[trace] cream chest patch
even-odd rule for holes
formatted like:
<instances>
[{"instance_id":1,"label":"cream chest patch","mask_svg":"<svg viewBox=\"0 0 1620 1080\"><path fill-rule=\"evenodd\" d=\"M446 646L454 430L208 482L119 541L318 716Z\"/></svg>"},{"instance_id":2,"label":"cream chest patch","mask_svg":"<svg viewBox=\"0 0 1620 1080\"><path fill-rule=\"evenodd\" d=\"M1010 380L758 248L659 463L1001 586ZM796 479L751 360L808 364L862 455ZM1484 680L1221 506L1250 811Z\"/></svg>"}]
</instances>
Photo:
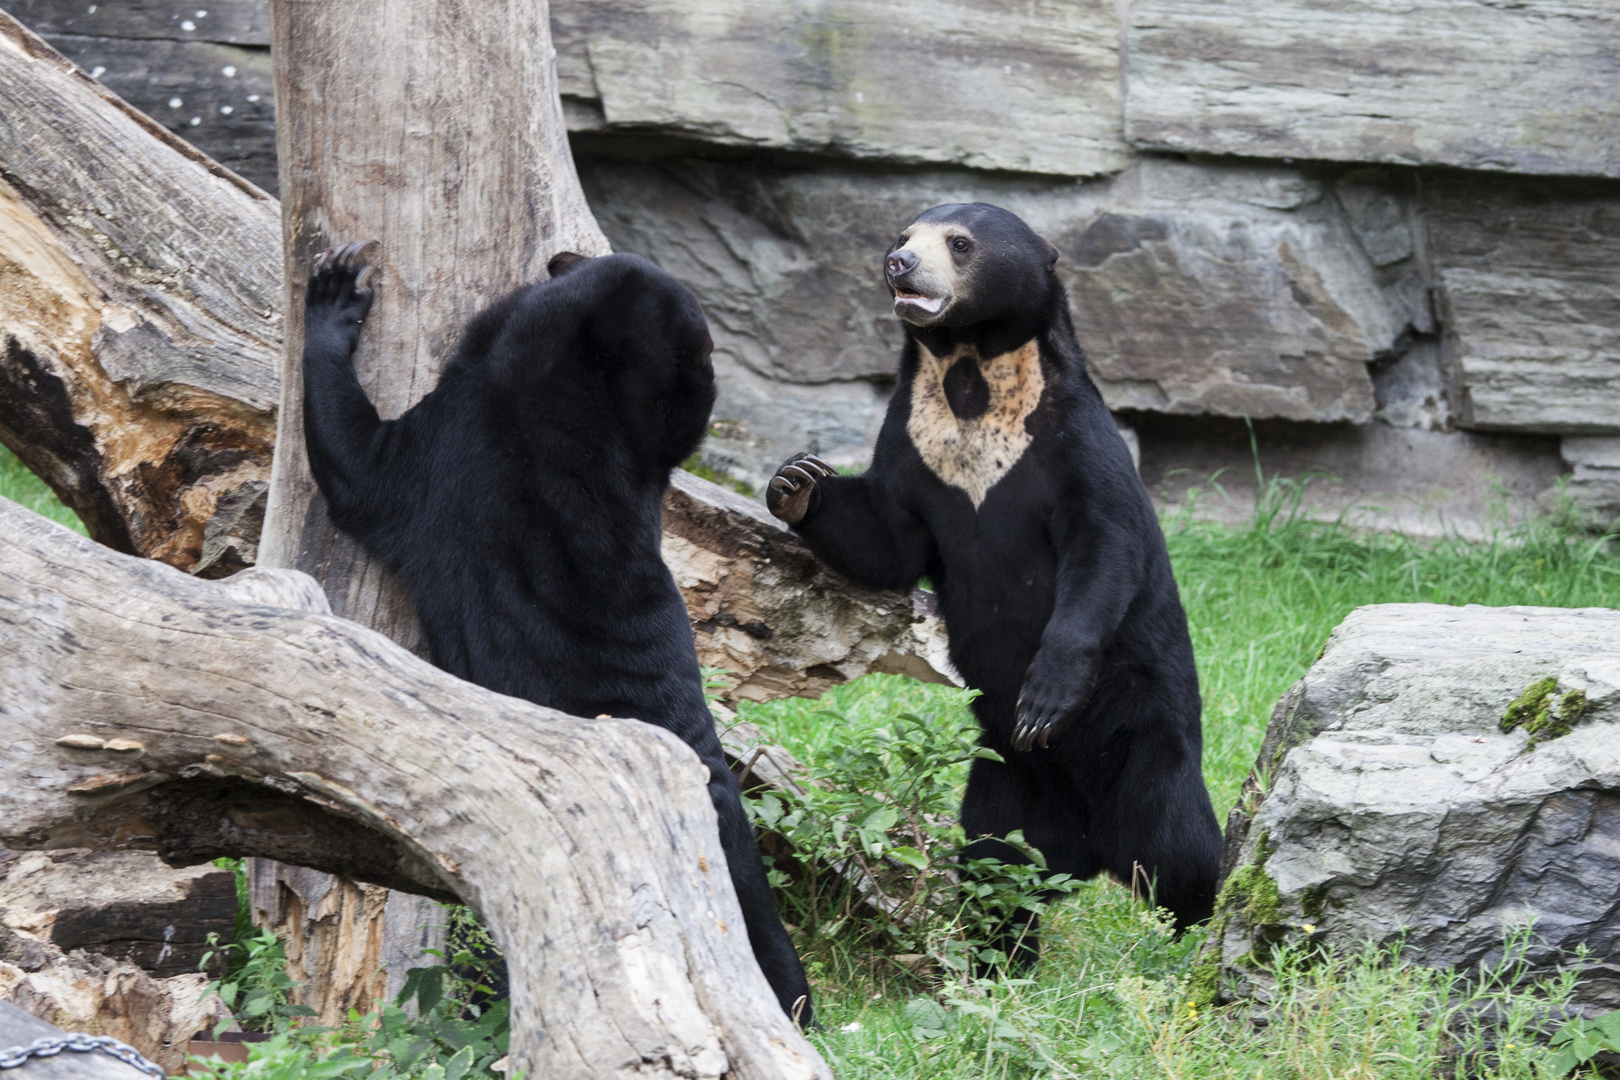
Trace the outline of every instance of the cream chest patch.
<instances>
[{"instance_id":1,"label":"cream chest patch","mask_svg":"<svg viewBox=\"0 0 1620 1080\"><path fill-rule=\"evenodd\" d=\"M950 407L945 391L945 377L954 364L978 362L975 349L965 345L946 358L937 357L919 344L919 363L912 387L911 410L907 425L908 434L928 468L945 483L965 491L977 511L990 489L1018 462L1032 441L1025 422L1038 406L1045 386L1036 339L979 365L989 390L988 406L982 414L968 419L959 418Z\"/></svg>"}]
</instances>

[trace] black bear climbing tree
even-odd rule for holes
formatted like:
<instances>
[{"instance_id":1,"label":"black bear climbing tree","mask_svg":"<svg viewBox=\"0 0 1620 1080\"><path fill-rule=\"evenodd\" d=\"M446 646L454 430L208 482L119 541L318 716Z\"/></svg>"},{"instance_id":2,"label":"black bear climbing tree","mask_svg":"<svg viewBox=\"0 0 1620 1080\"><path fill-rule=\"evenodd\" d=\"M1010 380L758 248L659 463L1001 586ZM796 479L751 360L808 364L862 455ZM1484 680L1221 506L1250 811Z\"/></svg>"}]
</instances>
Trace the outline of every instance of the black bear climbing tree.
<instances>
[{"instance_id":1,"label":"black bear climbing tree","mask_svg":"<svg viewBox=\"0 0 1620 1080\"><path fill-rule=\"evenodd\" d=\"M304 569L322 582L336 614L363 623L421 654L415 618L402 591L352 539L337 532L311 479L304 450L301 369L303 283L320 249L358 239L380 241L370 255L380 270L377 304L356 358L359 376L384 417L399 415L434 386L458 328L477 310L521 282L544 278L546 261L560 249L600 255L609 249L580 191L560 113L546 10L538 4L389 3L333 4L289 0L271 5L287 294L281 408L260 565ZM251 867L258 916L283 932L307 1001L327 1024L399 987L402 970L435 941L431 925L444 920L430 905L398 894L385 899L351 883L257 863ZM392 985L376 974L387 963Z\"/></svg>"}]
</instances>

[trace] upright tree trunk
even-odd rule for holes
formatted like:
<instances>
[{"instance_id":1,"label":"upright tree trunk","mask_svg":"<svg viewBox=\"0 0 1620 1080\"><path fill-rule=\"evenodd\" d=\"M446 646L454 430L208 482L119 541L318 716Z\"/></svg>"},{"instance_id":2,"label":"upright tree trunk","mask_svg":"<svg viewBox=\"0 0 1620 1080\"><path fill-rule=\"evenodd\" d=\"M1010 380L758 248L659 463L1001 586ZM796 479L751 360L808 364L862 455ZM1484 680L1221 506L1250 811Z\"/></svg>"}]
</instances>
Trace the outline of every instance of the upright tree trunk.
<instances>
[{"instance_id":1,"label":"upright tree trunk","mask_svg":"<svg viewBox=\"0 0 1620 1080\"><path fill-rule=\"evenodd\" d=\"M404 0L333 3L323 0L273 0L272 25L286 284L285 356L275 458L259 565L302 569L320 580L337 614L372 627L420 654L422 646L414 614L400 586L351 539L336 531L311 477L304 448L302 394L303 286L317 252L344 241L377 239L378 295L355 358L359 377L384 417L398 416L433 388L462 325L477 310L524 282L542 278L549 258L561 249L603 255L610 247L589 211L572 164L558 97L547 4L539 0ZM255 909L286 937L294 975L305 981L305 1001L330 1021L399 987L404 967L441 939L442 914L429 901L301 869L256 862L251 868Z\"/></svg>"},{"instance_id":2,"label":"upright tree trunk","mask_svg":"<svg viewBox=\"0 0 1620 1080\"><path fill-rule=\"evenodd\" d=\"M373 238L381 243L372 260L383 272L355 364L362 383L385 418L400 415L433 387L462 326L474 312L519 285L545 276L546 261L561 249L604 255L610 248L587 207L570 155L557 91L547 6L542 0L395 0L389 3L274 0L272 25L287 292L282 404L260 565L302 568L322 582L337 614L373 627L415 650L420 644L413 614L401 591L353 541L335 531L309 472L302 429L302 291L315 255L338 242Z\"/></svg>"}]
</instances>

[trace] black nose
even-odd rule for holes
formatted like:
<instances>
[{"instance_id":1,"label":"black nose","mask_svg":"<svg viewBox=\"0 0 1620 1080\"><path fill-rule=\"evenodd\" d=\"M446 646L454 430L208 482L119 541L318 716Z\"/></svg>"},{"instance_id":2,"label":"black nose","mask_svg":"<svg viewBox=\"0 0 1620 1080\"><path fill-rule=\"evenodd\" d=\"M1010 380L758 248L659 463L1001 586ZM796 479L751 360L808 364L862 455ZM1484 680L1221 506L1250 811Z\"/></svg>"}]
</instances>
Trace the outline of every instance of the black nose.
<instances>
[{"instance_id":1,"label":"black nose","mask_svg":"<svg viewBox=\"0 0 1620 1080\"><path fill-rule=\"evenodd\" d=\"M890 253L886 259L886 269L889 279L898 279L913 270L918 264L918 257L909 250L902 249Z\"/></svg>"}]
</instances>

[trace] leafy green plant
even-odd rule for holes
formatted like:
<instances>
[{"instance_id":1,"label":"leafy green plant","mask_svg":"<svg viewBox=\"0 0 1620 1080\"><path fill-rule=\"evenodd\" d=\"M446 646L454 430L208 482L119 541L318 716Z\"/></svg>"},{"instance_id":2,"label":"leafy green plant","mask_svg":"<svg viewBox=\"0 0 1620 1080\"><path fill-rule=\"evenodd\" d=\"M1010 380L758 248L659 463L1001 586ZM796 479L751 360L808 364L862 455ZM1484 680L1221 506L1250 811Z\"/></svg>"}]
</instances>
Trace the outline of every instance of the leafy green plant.
<instances>
[{"instance_id":1,"label":"leafy green plant","mask_svg":"<svg viewBox=\"0 0 1620 1080\"><path fill-rule=\"evenodd\" d=\"M1552 1036L1550 1045L1555 1051L1550 1066L1555 1075L1563 1076L1593 1061L1601 1054L1620 1055L1620 1012L1611 1012L1596 1020L1577 1018L1564 1025Z\"/></svg>"},{"instance_id":2,"label":"leafy green plant","mask_svg":"<svg viewBox=\"0 0 1620 1080\"><path fill-rule=\"evenodd\" d=\"M969 727L907 712L893 714L886 725L859 729L829 709L822 721L842 727L847 737L812 755L802 790L766 792L751 804L757 823L790 843L792 855L768 856L769 875L791 919L819 938L849 935L863 948L889 955L928 955L946 970L964 974L977 965L1007 965L1002 938L1029 915L1042 912L1052 897L1074 888L1067 874L1046 875L1040 855L1016 833L1007 839L1031 860L1027 865L987 859L963 862L957 857L967 840L955 818L967 766L975 759L1002 760L995 752L979 746Z\"/></svg>"},{"instance_id":3,"label":"leafy green plant","mask_svg":"<svg viewBox=\"0 0 1620 1080\"><path fill-rule=\"evenodd\" d=\"M396 1076L432 1080L462 1080L467 1076L495 1077L494 1065L507 1055L509 1044L509 1001L500 998L481 1006L467 999L480 990L487 994L491 988L469 972L487 964L486 959L464 949L449 958L450 963L409 970L405 985L395 1000L374 1014L365 1048L379 1069ZM351 1024L363 1022L357 1014L351 1014Z\"/></svg>"},{"instance_id":4,"label":"leafy green plant","mask_svg":"<svg viewBox=\"0 0 1620 1080\"><path fill-rule=\"evenodd\" d=\"M199 967L205 970L220 953L227 957L226 975L209 983L209 990L216 991L244 1029L257 1032L286 1032L297 1018L315 1015L311 1009L290 1002L299 984L287 975L283 942L266 926L243 936L230 944L220 944L217 933L208 936L209 951L200 960Z\"/></svg>"},{"instance_id":5,"label":"leafy green plant","mask_svg":"<svg viewBox=\"0 0 1620 1080\"><path fill-rule=\"evenodd\" d=\"M408 970L404 987L395 999L365 1017L351 1009L347 1022L335 1030L299 1021L313 1012L286 1004L287 995L298 985L286 977L279 941L267 930L244 943L251 953L242 984L214 984L245 1026L256 1021L273 1035L268 1041L250 1044L246 1063L191 1059L219 1080L331 1080L352 1075L376 1080L496 1080L509 1047L509 1003L503 999L490 1000L493 990L486 978L499 956L473 947L437 955L442 963ZM451 918L479 924L461 909L452 909ZM282 969L268 971L278 960Z\"/></svg>"}]
</instances>

